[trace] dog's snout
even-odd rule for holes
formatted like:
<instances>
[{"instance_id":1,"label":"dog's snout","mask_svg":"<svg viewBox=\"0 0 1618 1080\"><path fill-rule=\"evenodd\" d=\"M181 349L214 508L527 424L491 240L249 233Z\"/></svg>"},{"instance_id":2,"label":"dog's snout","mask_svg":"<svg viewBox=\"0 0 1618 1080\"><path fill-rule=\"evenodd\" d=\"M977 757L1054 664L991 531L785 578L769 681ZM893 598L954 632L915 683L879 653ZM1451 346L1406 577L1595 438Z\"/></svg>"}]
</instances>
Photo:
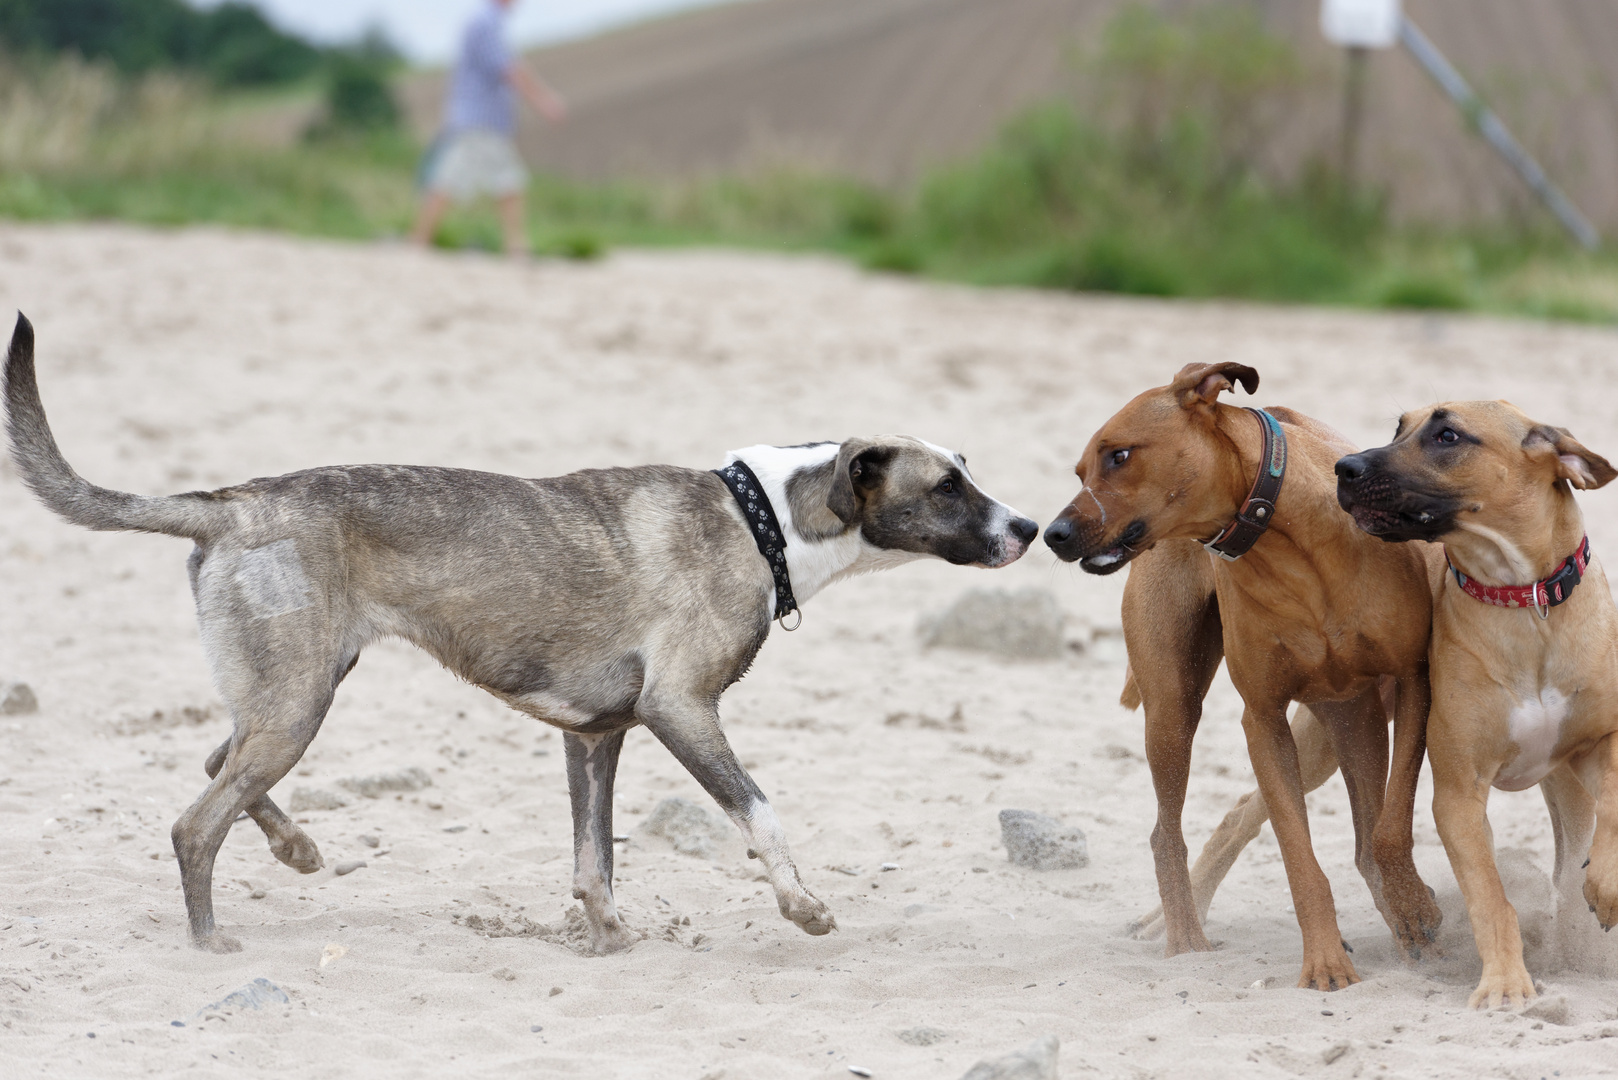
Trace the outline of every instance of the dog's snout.
<instances>
[{"instance_id":1,"label":"dog's snout","mask_svg":"<svg viewBox=\"0 0 1618 1080\"><path fill-rule=\"evenodd\" d=\"M1030 544L1038 536L1039 530L1037 523L1030 519L1017 517L1011 520L1009 527L1012 535L1025 544Z\"/></svg>"},{"instance_id":2,"label":"dog's snout","mask_svg":"<svg viewBox=\"0 0 1618 1080\"><path fill-rule=\"evenodd\" d=\"M1071 519L1065 518L1058 518L1047 527L1044 534L1044 538L1047 545L1053 547L1066 543L1072 539L1073 533L1073 527Z\"/></svg>"},{"instance_id":3,"label":"dog's snout","mask_svg":"<svg viewBox=\"0 0 1618 1080\"><path fill-rule=\"evenodd\" d=\"M1364 454L1356 454L1343 457L1335 465L1335 473L1339 478L1350 481L1356 481L1362 478L1369 469L1369 464Z\"/></svg>"}]
</instances>

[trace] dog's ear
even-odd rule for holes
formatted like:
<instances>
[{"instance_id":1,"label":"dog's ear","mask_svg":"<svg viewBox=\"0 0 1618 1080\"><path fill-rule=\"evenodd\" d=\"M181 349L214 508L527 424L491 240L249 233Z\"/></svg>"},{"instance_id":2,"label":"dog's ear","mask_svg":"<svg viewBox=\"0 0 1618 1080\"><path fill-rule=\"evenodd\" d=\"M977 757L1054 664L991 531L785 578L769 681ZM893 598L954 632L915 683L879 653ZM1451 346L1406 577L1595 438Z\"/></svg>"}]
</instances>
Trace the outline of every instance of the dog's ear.
<instances>
[{"instance_id":1,"label":"dog's ear","mask_svg":"<svg viewBox=\"0 0 1618 1080\"><path fill-rule=\"evenodd\" d=\"M1238 382L1249 395L1254 394L1259 384L1259 376L1254 368L1234 362L1224 362L1215 364L1189 364L1182 368L1170 386L1181 406L1188 409L1213 404L1221 392L1232 390Z\"/></svg>"},{"instance_id":2,"label":"dog's ear","mask_svg":"<svg viewBox=\"0 0 1618 1080\"><path fill-rule=\"evenodd\" d=\"M1618 477L1618 471L1604 458L1587 449L1569 434L1567 430L1540 424L1530 430L1523 443L1524 450L1530 453L1555 453L1557 478L1566 480L1579 489L1594 489L1602 487Z\"/></svg>"},{"instance_id":3,"label":"dog's ear","mask_svg":"<svg viewBox=\"0 0 1618 1080\"><path fill-rule=\"evenodd\" d=\"M891 456L891 448L880 447L873 440L857 438L842 442L834 467L832 481L826 505L843 523L851 525L856 521L866 495L881 482L883 467Z\"/></svg>"}]
</instances>

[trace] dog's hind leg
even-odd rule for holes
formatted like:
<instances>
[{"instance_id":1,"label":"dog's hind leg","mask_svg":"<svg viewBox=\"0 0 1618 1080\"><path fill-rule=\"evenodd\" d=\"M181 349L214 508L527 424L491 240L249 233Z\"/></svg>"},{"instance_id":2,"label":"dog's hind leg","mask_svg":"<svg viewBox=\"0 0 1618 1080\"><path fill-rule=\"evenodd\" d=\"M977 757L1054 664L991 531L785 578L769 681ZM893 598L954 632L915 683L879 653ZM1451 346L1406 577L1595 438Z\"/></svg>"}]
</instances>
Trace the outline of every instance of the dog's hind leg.
<instances>
[{"instance_id":1,"label":"dog's hind leg","mask_svg":"<svg viewBox=\"0 0 1618 1080\"><path fill-rule=\"evenodd\" d=\"M316 843L287 816L266 794L247 807L246 812L259 826L267 838L271 852L279 861L301 873L313 873L323 868L324 864ZM228 739L211 753L204 764L209 779L216 777L224 763L232 742Z\"/></svg>"},{"instance_id":2,"label":"dog's hind leg","mask_svg":"<svg viewBox=\"0 0 1618 1080\"><path fill-rule=\"evenodd\" d=\"M180 870L193 945L213 952L234 952L242 946L216 929L211 892L213 868L220 847L238 815L254 805L295 765L319 729L345 667L321 662L319 647L294 648L297 632L283 626L277 640L243 641L230 653L220 683L235 718L235 730L223 762L208 788L174 823L172 838Z\"/></svg>"},{"instance_id":3,"label":"dog's hind leg","mask_svg":"<svg viewBox=\"0 0 1618 1080\"><path fill-rule=\"evenodd\" d=\"M1555 844L1555 857L1552 879L1557 895L1556 938L1562 953L1561 961L1575 968L1588 968L1586 961L1602 950L1589 948L1593 943L1586 901L1582 894L1584 862L1590 851L1596 823L1596 803L1570 764L1565 761L1542 780L1539 786L1550 816Z\"/></svg>"},{"instance_id":4,"label":"dog's hind leg","mask_svg":"<svg viewBox=\"0 0 1618 1080\"><path fill-rule=\"evenodd\" d=\"M1220 885L1247 844L1256 838L1269 815L1262 793L1255 789L1241 796L1207 841L1191 870L1192 891L1199 920L1205 925L1211 903ZM1291 723L1298 754L1303 786L1306 793L1318 788L1337 771L1337 760L1325 728L1307 706L1299 705ZM1153 940L1164 933L1162 910L1160 906L1131 924L1131 936L1141 940Z\"/></svg>"},{"instance_id":5,"label":"dog's hind leg","mask_svg":"<svg viewBox=\"0 0 1618 1080\"><path fill-rule=\"evenodd\" d=\"M805 889L790 855L785 834L772 807L735 756L721 728L716 706L697 697L652 690L645 691L636 710L641 720L714 799L744 834L750 856L763 861L782 915L811 935L825 935L837 926L827 906Z\"/></svg>"},{"instance_id":6,"label":"dog's hind leg","mask_svg":"<svg viewBox=\"0 0 1618 1080\"><path fill-rule=\"evenodd\" d=\"M611 886L613 871L612 804L615 773L626 730L620 730L605 734L584 735L567 733L563 738L574 829L575 862L573 896L582 901L590 930L592 950L599 955L617 952L629 947L636 939L623 926L616 911Z\"/></svg>"}]
</instances>

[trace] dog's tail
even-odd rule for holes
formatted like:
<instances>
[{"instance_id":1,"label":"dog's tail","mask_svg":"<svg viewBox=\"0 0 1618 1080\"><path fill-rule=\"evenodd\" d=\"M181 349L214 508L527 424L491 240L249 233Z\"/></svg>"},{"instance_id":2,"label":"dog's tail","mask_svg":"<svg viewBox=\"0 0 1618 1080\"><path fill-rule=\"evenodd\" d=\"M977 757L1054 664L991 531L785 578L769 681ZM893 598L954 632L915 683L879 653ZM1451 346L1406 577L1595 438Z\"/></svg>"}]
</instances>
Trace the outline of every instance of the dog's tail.
<instances>
[{"instance_id":1,"label":"dog's tail","mask_svg":"<svg viewBox=\"0 0 1618 1080\"><path fill-rule=\"evenodd\" d=\"M1131 665L1126 665L1125 684L1120 697L1120 704L1128 710L1133 711L1141 706L1143 700L1137 679Z\"/></svg>"},{"instance_id":2,"label":"dog's tail","mask_svg":"<svg viewBox=\"0 0 1618 1080\"><path fill-rule=\"evenodd\" d=\"M93 485L78 475L63 457L50 430L38 390L34 364L34 332L31 323L20 313L5 362L3 392L12 457L22 478L48 508L69 521L91 529L144 531L200 539L216 530L222 510L208 493L195 493L170 497L148 497L109 490Z\"/></svg>"}]
</instances>

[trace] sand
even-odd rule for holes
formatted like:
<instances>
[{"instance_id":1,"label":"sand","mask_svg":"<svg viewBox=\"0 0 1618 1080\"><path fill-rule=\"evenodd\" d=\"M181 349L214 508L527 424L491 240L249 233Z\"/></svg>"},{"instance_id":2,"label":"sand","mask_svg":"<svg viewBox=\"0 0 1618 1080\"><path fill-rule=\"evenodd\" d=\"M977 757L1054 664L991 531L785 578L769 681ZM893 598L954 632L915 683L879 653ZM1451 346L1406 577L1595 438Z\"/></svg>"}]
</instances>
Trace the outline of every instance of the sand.
<instances>
[{"instance_id":1,"label":"sand","mask_svg":"<svg viewBox=\"0 0 1618 1080\"><path fill-rule=\"evenodd\" d=\"M0 718L0 1076L562 1076L680 1078L873 1077L955 1079L977 1060L1055 1033L1065 1076L1578 1076L1618 1074L1618 948L1580 907L1558 923L1547 879L1551 833L1538 793L1495 794L1491 817L1544 997L1530 1015L1468 1011L1479 960L1423 792L1415 858L1444 907L1443 959L1402 962L1354 869L1346 795L1335 780L1309 799L1315 842L1364 983L1333 995L1295 989L1300 945L1277 849L1268 830L1239 861L1209 916L1217 951L1168 959L1125 927L1157 900L1147 838L1155 814L1137 716L1115 704L1124 669L1117 614L1122 578L1087 578L1038 547L1016 566L993 573L926 563L836 586L812 601L796 634L776 633L721 707L732 743L779 811L808 885L834 909L841 930L813 940L784 921L735 840L686 856L638 827L665 796L712 804L645 731L630 733L616 796L621 911L647 937L627 954L593 959L540 936L490 937L467 924L566 928L572 850L559 738L397 643L367 650L305 760L273 793L285 806L297 787L343 795L348 806L300 812L328 867L306 878L275 862L251 822L232 831L215 876L220 921L246 948L222 957L188 949L168 826L203 786L202 759L230 730L203 663L185 579L183 540L86 532L54 520L0 465L0 678L30 683L41 711ZM731 447L902 430L963 450L984 487L1044 522L1075 492L1071 466L1091 431L1126 399L1192 360L1241 359L1263 373L1258 402L1300 407L1368 446L1387 441L1399 410L1442 397L1504 396L1607 453L1618 452L1613 331L1525 322L976 291L866 275L829 260L702 252L618 254L596 265L538 264L223 232L0 226L0 310L22 308L37 324L42 393L66 456L93 481L140 493L196 489L332 462L430 462L544 476L586 466L663 461L708 468ZM1029 662L921 645L916 627L971 588L1051 589L1067 618L1062 658ZM1219 677L1197 746L1186 826L1195 847L1251 781L1232 688ZM1088 834L1089 866L1041 873L1009 864L996 820L1005 807L1046 813ZM432 786L365 798L339 780L421 768ZM1597 554L1618 541L1618 495L1582 496ZM263 978L259 1006L218 1001Z\"/></svg>"}]
</instances>

